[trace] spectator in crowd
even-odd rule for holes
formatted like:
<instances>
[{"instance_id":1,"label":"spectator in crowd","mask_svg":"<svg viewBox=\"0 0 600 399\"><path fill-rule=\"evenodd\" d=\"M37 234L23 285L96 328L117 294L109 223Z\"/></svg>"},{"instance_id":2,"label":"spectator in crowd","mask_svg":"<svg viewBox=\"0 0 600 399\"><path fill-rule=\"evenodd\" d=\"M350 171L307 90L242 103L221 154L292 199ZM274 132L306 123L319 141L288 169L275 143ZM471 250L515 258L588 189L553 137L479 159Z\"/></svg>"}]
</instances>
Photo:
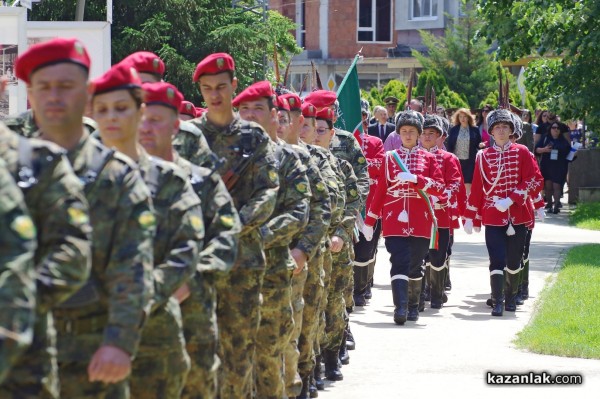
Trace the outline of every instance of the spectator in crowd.
<instances>
[{"instance_id":1,"label":"spectator in crowd","mask_svg":"<svg viewBox=\"0 0 600 399\"><path fill-rule=\"evenodd\" d=\"M524 145L532 152L534 151L534 138L533 131L531 123L531 115L529 110L525 109L521 112L522 122L523 120L522 129L522 135L517 141L517 143Z\"/></svg>"},{"instance_id":2,"label":"spectator in crowd","mask_svg":"<svg viewBox=\"0 0 600 399\"><path fill-rule=\"evenodd\" d=\"M477 126L478 126L483 145L482 148L488 147L493 145L493 138L488 134L487 118L488 114L495 109L489 104L485 104L481 111L478 115L478 121Z\"/></svg>"},{"instance_id":3,"label":"spectator in crowd","mask_svg":"<svg viewBox=\"0 0 600 399\"><path fill-rule=\"evenodd\" d=\"M448 151L454 153L458 158L460 162L464 177L465 187L468 195L470 191L475 165L475 161L476 155L482 141L479 129L475 125L475 121L474 117L468 109L464 108L460 108L454 114L452 118L453 127L450 129L448 138L446 142L446 147Z\"/></svg>"},{"instance_id":4,"label":"spectator in crowd","mask_svg":"<svg viewBox=\"0 0 600 399\"><path fill-rule=\"evenodd\" d=\"M535 149L536 153L541 155L540 167L545 183L545 189L546 209L551 209L555 215L559 212L562 189L566 181L568 169L568 164L567 157L570 151L571 146L569 142L560 131L560 125L557 121L550 125L550 133L543 136L536 145Z\"/></svg>"},{"instance_id":5,"label":"spectator in crowd","mask_svg":"<svg viewBox=\"0 0 600 399\"><path fill-rule=\"evenodd\" d=\"M395 131L395 125L388 122L388 113L385 107L380 106L376 106L373 111L376 122L370 126L369 125L368 134L380 138L384 142L391 133Z\"/></svg>"},{"instance_id":6,"label":"spectator in crowd","mask_svg":"<svg viewBox=\"0 0 600 399\"><path fill-rule=\"evenodd\" d=\"M577 143L581 143L582 141L582 131L581 126L578 122L577 120L570 120L567 124L569 128L569 136L571 144Z\"/></svg>"},{"instance_id":7,"label":"spectator in crowd","mask_svg":"<svg viewBox=\"0 0 600 399\"><path fill-rule=\"evenodd\" d=\"M537 124L532 122L532 118L531 111L527 110L529 109L524 109L522 115L522 121L530 124L532 129L533 134L536 134L537 128L538 130L538 126Z\"/></svg>"},{"instance_id":8,"label":"spectator in crowd","mask_svg":"<svg viewBox=\"0 0 600 399\"><path fill-rule=\"evenodd\" d=\"M548 110L543 109L539 114L537 118L536 123L538 126L534 136L534 142L537 144L544 135L549 132L549 114Z\"/></svg>"}]
</instances>

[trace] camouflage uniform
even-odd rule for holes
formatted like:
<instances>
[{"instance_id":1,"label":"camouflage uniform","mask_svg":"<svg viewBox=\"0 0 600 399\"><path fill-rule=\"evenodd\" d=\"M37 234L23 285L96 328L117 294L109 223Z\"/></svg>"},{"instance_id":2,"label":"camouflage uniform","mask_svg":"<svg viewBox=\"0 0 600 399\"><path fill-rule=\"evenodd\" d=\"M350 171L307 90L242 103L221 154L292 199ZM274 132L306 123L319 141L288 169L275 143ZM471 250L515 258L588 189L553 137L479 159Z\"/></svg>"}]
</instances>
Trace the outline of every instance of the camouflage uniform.
<instances>
[{"instance_id":1,"label":"camouflage uniform","mask_svg":"<svg viewBox=\"0 0 600 399\"><path fill-rule=\"evenodd\" d=\"M180 123L179 130L172 142L173 147L180 156L195 165L210 168L214 168L214 155L208 144L207 140L201 130L194 124L189 121L181 121Z\"/></svg>"},{"instance_id":2,"label":"camouflage uniform","mask_svg":"<svg viewBox=\"0 0 600 399\"><path fill-rule=\"evenodd\" d=\"M151 193L156 219L156 235L154 241L154 299L152 305L152 313L143 331L138 354L133 363L130 388L132 398L180 398L190 366L190 360L185 348L181 310L178 301L171 295L195 274L198 255L204 236L204 223L199 199L193 190L186 172L174 164L148 155L145 151L141 150L139 161L140 172Z\"/></svg>"},{"instance_id":3,"label":"camouflage uniform","mask_svg":"<svg viewBox=\"0 0 600 399\"><path fill-rule=\"evenodd\" d=\"M324 198L322 208L327 212L327 202L329 206L329 218L323 215L325 222L323 226L324 230L321 239L315 249L314 254L307 263L308 275L303 291L304 307L302 318L301 332L298 341L299 354L297 367L300 375L303 379L307 378L315 367L315 360L314 345L317 340L318 329L323 313L323 305L325 301L323 297L325 286L325 272L323 268L324 259L329 240L328 232L332 223L340 223L343 207L343 202L338 202L341 197L336 175L328 161L327 153L319 147L308 145L308 149L312 158L316 163L327 192L327 198ZM311 201L311 220L313 215L313 210Z\"/></svg>"},{"instance_id":4,"label":"camouflage uniform","mask_svg":"<svg viewBox=\"0 0 600 399\"><path fill-rule=\"evenodd\" d=\"M11 130L24 137L31 138L39 138L40 134L39 128L36 123L34 118L32 109L31 108L20 114L7 117L4 122L7 126ZM97 130L97 123L92 119L84 116L82 122L90 134Z\"/></svg>"},{"instance_id":5,"label":"camouflage uniform","mask_svg":"<svg viewBox=\"0 0 600 399\"><path fill-rule=\"evenodd\" d=\"M105 398L109 388L121 392L123 397L127 397L128 384L126 380L113 385L88 381L87 367L94 353L103 345L113 345L135 356L140 339L142 325L149 312L149 306L153 293L152 269L153 259L152 246L156 221L151 204L150 193L137 168L130 158L107 148L85 133L77 146L67 154L77 176L84 182L86 195L90 206L90 217L93 228L92 269L91 276L83 288L54 311L58 333L58 356L62 398Z\"/></svg>"},{"instance_id":6,"label":"camouflage uniform","mask_svg":"<svg viewBox=\"0 0 600 399\"><path fill-rule=\"evenodd\" d=\"M266 254L267 266L261 291L263 301L260 308L260 325L258 330L255 369L257 398L283 398L285 394L283 359L284 351L289 342L293 328L293 319L291 299L291 276L296 264L290 252L289 246L295 236L306 226L309 216L309 200L311 195L310 184L306 173L307 169L302 163L297 152L288 143L278 140L276 154L280 185L274 212L268 222L260 228Z\"/></svg>"},{"instance_id":7,"label":"camouflage uniform","mask_svg":"<svg viewBox=\"0 0 600 399\"><path fill-rule=\"evenodd\" d=\"M36 318L32 345L18 360L0 390L0 397L39 398L58 398L58 378L56 360L56 335L50 310L73 294L88 278L90 271L90 240L91 230L88 213L88 204L84 196L83 187L75 175L62 149L53 144L34 139L26 139L0 125L0 156L5 162L14 179L18 182L24 194L26 204L37 230L37 249L35 255L37 295Z\"/></svg>"},{"instance_id":8,"label":"camouflage uniform","mask_svg":"<svg viewBox=\"0 0 600 399\"><path fill-rule=\"evenodd\" d=\"M36 229L26 209L22 193L7 169L4 161L0 158L0 293L0 306L3 310L0 314L0 385L2 383L21 354L28 348L32 341L35 316L36 293L34 259L34 255L36 248Z\"/></svg>"},{"instance_id":9,"label":"camouflage uniform","mask_svg":"<svg viewBox=\"0 0 600 399\"><path fill-rule=\"evenodd\" d=\"M360 203L357 185L357 179L350 164L342 159L338 159L339 168L344 179L344 189L346 193L346 199L344 212L342 220L333 235L343 239L344 245L341 251L332 254L333 262L328 294L328 301L326 313L325 340L322 344L322 349L337 351L342 343L342 339L347 317L345 311L346 306L343 294L353 270L352 265L351 250L353 243L353 230Z\"/></svg>"},{"instance_id":10,"label":"camouflage uniform","mask_svg":"<svg viewBox=\"0 0 600 399\"><path fill-rule=\"evenodd\" d=\"M235 261L237 253L238 236L241 229L241 223L233 201L220 177L210 169L194 165L175 154L175 163L186 171L201 202L205 228L204 246L199 255L196 275L189 281L190 295L181 305L187 351L191 360L191 367L182 396L183 399L214 399L217 395L217 373L220 363L217 353L217 326L216 307L217 303L215 281L217 275L224 275L229 272Z\"/></svg>"},{"instance_id":11,"label":"camouflage uniform","mask_svg":"<svg viewBox=\"0 0 600 399\"><path fill-rule=\"evenodd\" d=\"M307 168L307 174L312 194L309 205L309 218L306 228L300 231L295 237L290 247L302 250L307 256L307 263L301 273L292 276L292 306L294 322L294 328L289 342L286 347L284 357L285 383L288 396L292 397L299 395L301 386L297 384L296 377L298 373L299 350L298 343L303 327L303 315L305 307L304 291L306 284L310 279L311 291L306 295L310 295L308 312L312 313L316 312L314 294L321 294L319 285L322 287L322 263L313 261L320 248L323 239L329 226L331 215L331 204L327 185L320 172L318 158L311 156L307 145L303 143L291 146L298 152L303 165Z\"/></svg>"},{"instance_id":12,"label":"camouflage uniform","mask_svg":"<svg viewBox=\"0 0 600 399\"><path fill-rule=\"evenodd\" d=\"M223 363L219 373L219 390L221 399L234 398L242 398L250 396L253 384L252 373L259 320L259 306L260 294L265 268L265 257L259 227L267 221L274 209L279 181L274 159L274 145L259 125L242 121L237 114L229 126L222 127L216 126L207 120L205 116L192 122L203 133L212 151L224 159L217 172L222 176L241 162L244 151L249 150L253 155L254 160L244 174L229 191L236 207L243 227L241 232L237 258L232 271L229 275L217 280L217 317L219 332L219 357ZM249 139L244 141L243 136Z\"/></svg>"}]
</instances>

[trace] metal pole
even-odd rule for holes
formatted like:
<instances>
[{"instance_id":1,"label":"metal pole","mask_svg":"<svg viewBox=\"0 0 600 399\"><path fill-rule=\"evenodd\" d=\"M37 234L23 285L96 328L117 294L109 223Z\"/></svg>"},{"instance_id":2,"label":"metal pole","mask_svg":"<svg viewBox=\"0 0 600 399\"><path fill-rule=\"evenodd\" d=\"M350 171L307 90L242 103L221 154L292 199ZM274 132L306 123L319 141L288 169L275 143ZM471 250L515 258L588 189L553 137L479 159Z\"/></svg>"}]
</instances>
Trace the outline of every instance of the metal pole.
<instances>
[{"instance_id":1,"label":"metal pole","mask_svg":"<svg viewBox=\"0 0 600 399\"><path fill-rule=\"evenodd\" d=\"M85 0L77 0L76 9L75 21L83 21L84 19L85 4Z\"/></svg>"}]
</instances>

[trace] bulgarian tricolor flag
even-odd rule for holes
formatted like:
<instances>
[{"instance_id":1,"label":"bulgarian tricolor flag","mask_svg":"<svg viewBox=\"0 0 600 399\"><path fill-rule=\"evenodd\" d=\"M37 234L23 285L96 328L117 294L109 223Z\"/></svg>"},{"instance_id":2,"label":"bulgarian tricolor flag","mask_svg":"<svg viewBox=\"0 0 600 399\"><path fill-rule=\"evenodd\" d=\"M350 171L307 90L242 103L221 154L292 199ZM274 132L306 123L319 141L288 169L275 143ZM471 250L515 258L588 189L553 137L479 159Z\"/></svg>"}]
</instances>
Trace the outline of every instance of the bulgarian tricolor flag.
<instances>
[{"instance_id":1,"label":"bulgarian tricolor flag","mask_svg":"<svg viewBox=\"0 0 600 399\"><path fill-rule=\"evenodd\" d=\"M357 64L361 56L357 54L353 61L337 91L337 97L339 104L339 115L334 127L353 133L357 136L362 132L361 97L357 69Z\"/></svg>"}]
</instances>

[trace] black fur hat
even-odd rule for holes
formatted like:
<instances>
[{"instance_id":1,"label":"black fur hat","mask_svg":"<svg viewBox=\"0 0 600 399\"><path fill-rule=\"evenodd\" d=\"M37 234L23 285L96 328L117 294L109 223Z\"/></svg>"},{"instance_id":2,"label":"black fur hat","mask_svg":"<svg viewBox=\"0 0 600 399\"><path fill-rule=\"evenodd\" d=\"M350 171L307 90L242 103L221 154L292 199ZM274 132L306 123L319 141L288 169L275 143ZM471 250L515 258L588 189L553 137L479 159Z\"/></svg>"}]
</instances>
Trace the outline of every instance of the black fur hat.
<instances>
[{"instance_id":1,"label":"black fur hat","mask_svg":"<svg viewBox=\"0 0 600 399\"><path fill-rule=\"evenodd\" d=\"M515 124L514 120L512 116L513 115L509 110L505 109L498 109L489 113L487 117L488 132L492 132L494 126L499 123L506 123L510 125L514 134L515 130Z\"/></svg>"},{"instance_id":2,"label":"black fur hat","mask_svg":"<svg viewBox=\"0 0 600 399\"><path fill-rule=\"evenodd\" d=\"M440 135L444 135L444 130L443 123L440 117L436 115L429 114L424 117L423 129L430 128L436 129L440 134Z\"/></svg>"},{"instance_id":3,"label":"black fur hat","mask_svg":"<svg viewBox=\"0 0 600 399\"><path fill-rule=\"evenodd\" d=\"M402 126L412 126L416 127L420 135L422 133L424 120L423 116L420 113L410 110L399 112L396 116L395 125L398 132Z\"/></svg>"}]
</instances>

